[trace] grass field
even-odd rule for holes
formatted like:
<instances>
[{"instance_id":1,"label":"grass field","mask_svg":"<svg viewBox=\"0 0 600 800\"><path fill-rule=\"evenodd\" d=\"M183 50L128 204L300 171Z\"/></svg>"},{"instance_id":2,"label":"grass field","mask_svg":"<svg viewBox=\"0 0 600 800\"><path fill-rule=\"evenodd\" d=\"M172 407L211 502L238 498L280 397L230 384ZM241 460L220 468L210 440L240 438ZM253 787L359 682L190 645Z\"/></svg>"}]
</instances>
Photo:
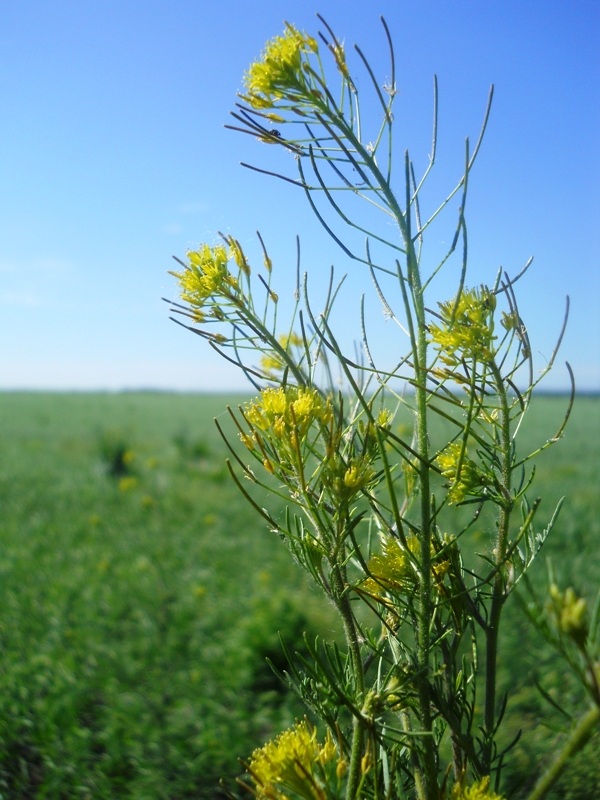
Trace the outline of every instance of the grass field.
<instances>
[{"instance_id":1,"label":"grass field","mask_svg":"<svg viewBox=\"0 0 600 800\"><path fill-rule=\"evenodd\" d=\"M287 552L241 499L224 466L226 452L212 421L234 397L155 394L83 395L78 394L0 394L0 796L4 798L218 798L218 778L239 772L237 760L305 712L282 688L265 663L265 656L282 665L277 630L296 647L302 647L302 632L336 634L336 621L293 564ZM564 441L540 457L535 494L544 498L540 513L548 517L560 495L568 498L547 548L562 580L592 598L600 582L600 501L597 487L600 463L600 398L578 398ZM581 700L557 660L528 628L515 603L510 603L504 633L505 663L501 680L511 693L507 736L522 727L527 734L512 753L511 785L533 777L561 733L538 724L543 711L555 726L561 718L534 690L534 677L568 710ZM586 800L600 783L600 747L593 741L555 797ZM523 439L541 443L554 434L566 405L566 398L538 397ZM488 547L490 537L481 529L479 547ZM534 577L541 582L545 569L540 562Z\"/></svg>"}]
</instances>

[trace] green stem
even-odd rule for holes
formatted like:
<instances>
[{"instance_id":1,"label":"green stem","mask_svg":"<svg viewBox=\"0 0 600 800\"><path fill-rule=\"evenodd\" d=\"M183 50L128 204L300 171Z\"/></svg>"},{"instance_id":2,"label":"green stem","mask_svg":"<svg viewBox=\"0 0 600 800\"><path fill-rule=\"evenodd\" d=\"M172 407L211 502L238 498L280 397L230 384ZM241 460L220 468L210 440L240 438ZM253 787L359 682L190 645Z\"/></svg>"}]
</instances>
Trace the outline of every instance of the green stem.
<instances>
[{"instance_id":1,"label":"green stem","mask_svg":"<svg viewBox=\"0 0 600 800\"><path fill-rule=\"evenodd\" d=\"M501 612L505 601L504 582L501 567L505 560L512 506L510 497L512 469L512 448L510 428L510 410L506 392L498 366L493 360L491 367L500 398L502 419L501 426L502 482L504 500L499 517L495 556L497 570L493 582L491 607L489 621L486 633L486 670L484 724L486 735L486 740L483 756L484 767L489 774L491 768L493 735L495 724L498 637Z\"/></svg>"},{"instance_id":2,"label":"green stem","mask_svg":"<svg viewBox=\"0 0 600 800\"><path fill-rule=\"evenodd\" d=\"M332 114L324 105L322 111L343 133L362 158L379 186L398 224L406 249L407 270L417 321L415 373L417 416L417 449L420 457L419 476L421 499L420 559L420 582L419 586L417 640L419 675L418 683L419 719L422 731L432 732L432 715L429 689L431 602L431 524L427 395L426 379L427 353L427 333L423 293L416 254L411 235L410 181L407 172L407 214L403 214L394 194L375 162L343 118ZM438 800L438 789L435 744L432 736L425 736L422 759L423 777L425 788L424 800ZM408 153L406 160L408 166Z\"/></svg>"},{"instance_id":3,"label":"green stem","mask_svg":"<svg viewBox=\"0 0 600 800\"><path fill-rule=\"evenodd\" d=\"M569 738L565 746L552 765L537 783L532 793L528 796L527 800L542 800L565 770L571 757L586 745L600 721L600 710L599 706L594 706L579 722Z\"/></svg>"},{"instance_id":4,"label":"green stem","mask_svg":"<svg viewBox=\"0 0 600 800\"><path fill-rule=\"evenodd\" d=\"M427 411L426 363L427 343L423 304L420 286L414 286L414 292L417 321L417 346L418 360L416 364L417 448L420 457L419 466L420 501L420 576L418 601L417 652L419 672L418 687L419 715L422 731L432 731L432 718L429 685L431 608L431 513ZM424 739L423 762L423 774L427 800L437 800L438 794L436 761L433 738L427 735ZM409 265L409 273L418 276L418 271Z\"/></svg>"},{"instance_id":5,"label":"green stem","mask_svg":"<svg viewBox=\"0 0 600 800\"><path fill-rule=\"evenodd\" d=\"M417 753L414 748L411 753L411 761L415 774L415 784L418 800L427 800L427 796L420 769ZM407 711L402 711L400 714L401 723L404 730L408 733L412 733L412 728L409 715Z\"/></svg>"},{"instance_id":6,"label":"green stem","mask_svg":"<svg viewBox=\"0 0 600 800\"><path fill-rule=\"evenodd\" d=\"M332 584L334 591L335 604L341 616L346 640L349 650L355 681L356 689L360 699L360 708L364 697L364 672L359 642L355 623L347 593L344 593L346 583L343 568L336 564L332 570ZM360 775L361 759L363 754L365 730L361 720L354 715L352 725L352 738L346 795L346 800L355 800L360 782Z\"/></svg>"}]
</instances>

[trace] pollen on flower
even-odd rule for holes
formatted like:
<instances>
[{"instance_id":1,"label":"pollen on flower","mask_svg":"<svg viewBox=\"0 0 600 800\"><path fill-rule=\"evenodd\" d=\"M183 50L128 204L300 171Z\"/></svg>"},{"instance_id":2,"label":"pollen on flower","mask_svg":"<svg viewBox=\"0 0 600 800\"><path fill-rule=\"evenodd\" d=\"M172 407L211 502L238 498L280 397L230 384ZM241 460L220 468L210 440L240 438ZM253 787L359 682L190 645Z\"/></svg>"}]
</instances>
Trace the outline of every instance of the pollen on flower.
<instances>
[{"instance_id":1,"label":"pollen on flower","mask_svg":"<svg viewBox=\"0 0 600 800\"><path fill-rule=\"evenodd\" d=\"M317 764L323 766L334 759L337 754L337 749L329 733L323 746L318 743L316 730L304 721L285 731L274 740L255 750L250 761L249 770L256 787L258 797L273 800L282 800L290 796L290 791L299 797L318 800L324 795L317 782L318 778L315 768Z\"/></svg>"}]
</instances>

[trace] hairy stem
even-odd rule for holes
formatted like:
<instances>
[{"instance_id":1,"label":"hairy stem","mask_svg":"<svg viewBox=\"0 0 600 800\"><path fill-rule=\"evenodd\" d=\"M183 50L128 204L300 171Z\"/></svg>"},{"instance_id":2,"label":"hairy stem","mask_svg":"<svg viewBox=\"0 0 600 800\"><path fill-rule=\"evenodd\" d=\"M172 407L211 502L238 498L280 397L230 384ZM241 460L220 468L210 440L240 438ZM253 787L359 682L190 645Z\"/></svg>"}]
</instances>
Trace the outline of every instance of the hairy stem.
<instances>
[{"instance_id":1,"label":"hairy stem","mask_svg":"<svg viewBox=\"0 0 600 800\"><path fill-rule=\"evenodd\" d=\"M431 511L430 488L426 374L427 342L423 303L416 263L408 265L413 284L413 294L417 319L417 349L418 361L415 365L417 418L417 447L419 455L420 513L420 581L419 585L417 642L419 675L418 686L419 710L420 723L423 731L431 732L432 728L431 702L429 688L431 606ZM424 739L423 768L427 800L437 800L438 794L436 761L433 738L428 736ZM410 251L414 250L411 242Z\"/></svg>"},{"instance_id":2,"label":"hairy stem","mask_svg":"<svg viewBox=\"0 0 600 800\"><path fill-rule=\"evenodd\" d=\"M332 570L332 584L335 595L335 604L341 616L346 640L350 655L357 693L361 697L360 707L364 698L364 672L356 626L347 593L345 593L346 583L342 567L335 565ZM363 754L365 730L361 720L353 716L352 738L346 795L346 800L355 800L360 780L360 773L361 759Z\"/></svg>"},{"instance_id":3,"label":"hairy stem","mask_svg":"<svg viewBox=\"0 0 600 800\"><path fill-rule=\"evenodd\" d=\"M486 633L486 667L484 723L486 739L483 755L484 769L490 773L493 749L493 737L496 721L496 713L497 651L500 617L505 600L504 583L501 567L505 560L512 506L510 494L512 469L512 448L510 428L510 412L507 394L499 369L494 361L491 366L501 403L501 447L502 489L504 496L504 501L500 511L495 552L495 561L497 569L492 588L492 600L489 621Z\"/></svg>"}]
</instances>

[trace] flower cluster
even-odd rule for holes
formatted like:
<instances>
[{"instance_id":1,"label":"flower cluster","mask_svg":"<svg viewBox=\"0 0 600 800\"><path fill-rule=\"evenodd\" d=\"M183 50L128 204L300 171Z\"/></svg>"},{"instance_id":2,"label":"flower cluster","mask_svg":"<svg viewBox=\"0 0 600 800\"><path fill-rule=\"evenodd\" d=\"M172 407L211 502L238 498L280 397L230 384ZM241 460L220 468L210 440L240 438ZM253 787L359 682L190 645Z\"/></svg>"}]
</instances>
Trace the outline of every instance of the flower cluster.
<instances>
[{"instance_id":1,"label":"flower cluster","mask_svg":"<svg viewBox=\"0 0 600 800\"><path fill-rule=\"evenodd\" d=\"M326 796L321 784L323 775L319 769L333 760L337 754L337 748L328 730L324 745L318 742L316 731L305 720L253 752L249 765L249 771L255 784L258 797L270 800L283 800L291 796L303 798L307 800L321 800Z\"/></svg>"},{"instance_id":2,"label":"flower cluster","mask_svg":"<svg viewBox=\"0 0 600 800\"><path fill-rule=\"evenodd\" d=\"M327 426L332 417L332 406L329 398L325 400L315 388L290 387L268 388L262 391L260 397L244 407L244 415L248 422L260 432L270 434L277 440L290 440L298 436L303 438L313 423L318 422Z\"/></svg>"},{"instance_id":3,"label":"flower cluster","mask_svg":"<svg viewBox=\"0 0 600 800\"><path fill-rule=\"evenodd\" d=\"M459 440L450 444L439 453L436 460L442 471L442 475L450 481L450 487L448 493L448 500L450 504L458 504L464 501L467 496L477 496L489 483L488 477L473 460L468 457L466 449Z\"/></svg>"},{"instance_id":4,"label":"flower cluster","mask_svg":"<svg viewBox=\"0 0 600 800\"><path fill-rule=\"evenodd\" d=\"M504 800L501 796L490 790L490 779L488 775L480 781L468 787L461 786L460 784L456 784L453 789L451 796L451 800Z\"/></svg>"},{"instance_id":5,"label":"flower cluster","mask_svg":"<svg viewBox=\"0 0 600 800\"><path fill-rule=\"evenodd\" d=\"M457 299L440 303L440 323L433 323L429 326L431 340L439 351L441 360L450 367L456 367L464 358L481 362L490 362L493 357L493 343L494 337L493 313L496 303L495 296L483 286L481 289L464 289Z\"/></svg>"},{"instance_id":6,"label":"flower cluster","mask_svg":"<svg viewBox=\"0 0 600 800\"><path fill-rule=\"evenodd\" d=\"M364 590L379 596L382 591L406 591L407 587L413 587L419 580L418 564L420 557L420 543L418 537L414 535L409 535L406 540L406 548L397 539L387 538L384 542L382 548L382 554L372 556L368 564L368 569L371 576L362 582L361 586ZM432 566L432 572L436 582L441 582L448 569L448 560L442 560ZM431 557L435 560L435 550L432 544L431 551Z\"/></svg>"},{"instance_id":7,"label":"flower cluster","mask_svg":"<svg viewBox=\"0 0 600 800\"><path fill-rule=\"evenodd\" d=\"M255 109L271 109L277 101L283 99L290 92L305 92L307 87L303 71L303 54L309 52L318 53L318 45L316 40L287 23L283 36L275 37L267 43L260 61L253 63L244 77L244 83L248 94L242 97Z\"/></svg>"},{"instance_id":8,"label":"flower cluster","mask_svg":"<svg viewBox=\"0 0 600 800\"><path fill-rule=\"evenodd\" d=\"M202 309L214 297L230 300L237 295L239 288L238 280L229 272L228 265L230 255L234 256L237 261L240 256L236 248L229 255L224 245L217 245L213 247L203 243L198 250L187 252L189 266L184 272L171 272L179 281L181 298L193 307L198 321L203 321L204 317Z\"/></svg>"},{"instance_id":9,"label":"flower cluster","mask_svg":"<svg viewBox=\"0 0 600 800\"><path fill-rule=\"evenodd\" d=\"M335 497L337 501L348 503L362 490L370 486L376 477L376 473L372 466L372 457L368 454L358 454L345 459L337 455L330 457L325 464L321 474L322 482Z\"/></svg>"},{"instance_id":10,"label":"flower cluster","mask_svg":"<svg viewBox=\"0 0 600 800\"><path fill-rule=\"evenodd\" d=\"M389 537L383 544L382 554L372 556L367 565L371 576L361 584L363 589L378 595L383 589L400 591L405 588L407 583L415 583L418 577L415 566L420 547L419 541L416 536L409 536L407 540L408 552L403 549L398 540Z\"/></svg>"}]
</instances>

